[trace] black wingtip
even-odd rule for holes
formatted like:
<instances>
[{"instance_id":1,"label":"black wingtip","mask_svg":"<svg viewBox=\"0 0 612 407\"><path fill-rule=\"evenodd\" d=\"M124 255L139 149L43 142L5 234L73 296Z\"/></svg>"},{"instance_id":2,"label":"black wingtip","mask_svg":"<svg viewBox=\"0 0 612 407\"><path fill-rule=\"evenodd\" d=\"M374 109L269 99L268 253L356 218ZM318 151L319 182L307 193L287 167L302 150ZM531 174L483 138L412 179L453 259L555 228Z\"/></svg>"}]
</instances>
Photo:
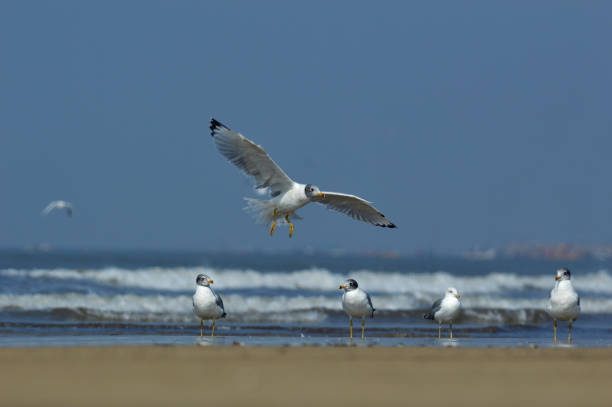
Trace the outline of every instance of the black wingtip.
<instances>
[{"instance_id":1,"label":"black wingtip","mask_svg":"<svg viewBox=\"0 0 612 407\"><path fill-rule=\"evenodd\" d=\"M396 228L398 227L394 224L390 223L391 224L375 224L375 226L386 228Z\"/></svg>"},{"instance_id":2,"label":"black wingtip","mask_svg":"<svg viewBox=\"0 0 612 407\"><path fill-rule=\"evenodd\" d=\"M210 123L211 136L214 136L214 132L219 128L224 128L229 130L229 128L220 122L215 119L216 118L211 118Z\"/></svg>"},{"instance_id":3,"label":"black wingtip","mask_svg":"<svg viewBox=\"0 0 612 407\"><path fill-rule=\"evenodd\" d=\"M387 224L376 224L376 226L383 227L393 228L397 228L398 227L394 224L390 222ZM385 215L380 212L378 212L378 215L385 219L387 222L388 220L385 216Z\"/></svg>"}]
</instances>

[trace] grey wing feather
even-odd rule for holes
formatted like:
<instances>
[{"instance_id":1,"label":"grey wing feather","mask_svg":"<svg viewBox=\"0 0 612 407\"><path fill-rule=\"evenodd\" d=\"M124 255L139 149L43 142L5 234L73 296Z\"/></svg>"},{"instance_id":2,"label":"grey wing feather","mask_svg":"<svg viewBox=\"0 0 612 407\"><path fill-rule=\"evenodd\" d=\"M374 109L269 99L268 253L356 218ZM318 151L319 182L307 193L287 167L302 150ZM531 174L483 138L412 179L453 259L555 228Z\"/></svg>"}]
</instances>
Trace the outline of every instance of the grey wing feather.
<instances>
[{"instance_id":1,"label":"grey wing feather","mask_svg":"<svg viewBox=\"0 0 612 407\"><path fill-rule=\"evenodd\" d=\"M215 293L215 297L216 305L224 309L224 305L222 299L219 295Z\"/></svg>"},{"instance_id":2,"label":"grey wing feather","mask_svg":"<svg viewBox=\"0 0 612 407\"><path fill-rule=\"evenodd\" d=\"M374 311L376 310L373 305L370 295L366 293L368 303L372 310L371 313L371 318L375 317L374 316Z\"/></svg>"},{"instance_id":3,"label":"grey wing feather","mask_svg":"<svg viewBox=\"0 0 612 407\"><path fill-rule=\"evenodd\" d=\"M239 133L233 131L213 118L210 125L211 134L218 150L224 156L244 173L255 178L258 189L269 188L272 196L276 196L292 188L294 183L291 179L270 157L264 149Z\"/></svg>"},{"instance_id":4,"label":"grey wing feather","mask_svg":"<svg viewBox=\"0 0 612 407\"><path fill-rule=\"evenodd\" d=\"M222 317L224 317L228 314L225 313L223 301L222 302L221 296L216 293L215 294L215 299L216 305L222 309L223 310L223 314Z\"/></svg>"},{"instance_id":5,"label":"grey wing feather","mask_svg":"<svg viewBox=\"0 0 612 407\"><path fill-rule=\"evenodd\" d=\"M436 300L432 305L430 312L424 315L425 320L426 319L435 319L435 315L441 308L442 298Z\"/></svg>"},{"instance_id":6,"label":"grey wing feather","mask_svg":"<svg viewBox=\"0 0 612 407\"><path fill-rule=\"evenodd\" d=\"M437 300L432 304L431 312L434 314L440 310L441 308L441 304L443 299L441 298Z\"/></svg>"},{"instance_id":7,"label":"grey wing feather","mask_svg":"<svg viewBox=\"0 0 612 407\"><path fill-rule=\"evenodd\" d=\"M325 205L330 209L348 215L354 219L382 227L394 228L397 226L391 222L369 202L359 197L352 195L333 192L323 192L323 197L313 197L312 201Z\"/></svg>"}]
</instances>

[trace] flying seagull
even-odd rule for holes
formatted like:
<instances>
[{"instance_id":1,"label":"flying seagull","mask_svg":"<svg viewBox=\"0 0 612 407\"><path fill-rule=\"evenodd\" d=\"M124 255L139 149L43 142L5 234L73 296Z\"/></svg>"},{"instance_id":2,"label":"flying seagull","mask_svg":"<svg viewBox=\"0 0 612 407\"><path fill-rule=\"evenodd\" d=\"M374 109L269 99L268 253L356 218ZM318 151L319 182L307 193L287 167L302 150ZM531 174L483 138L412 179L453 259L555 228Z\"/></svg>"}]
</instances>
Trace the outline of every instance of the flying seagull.
<instances>
[{"instance_id":1,"label":"flying seagull","mask_svg":"<svg viewBox=\"0 0 612 407\"><path fill-rule=\"evenodd\" d=\"M214 281L204 274L199 274L196 279L196 291L192 298L193 308L194 313L200 318L200 325L201 329L200 336L203 337L203 319L213 319L211 334L213 337L216 323L216 319L223 318L226 316L222 299L210 286Z\"/></svg>"},{"instance_id":2,"label":"flying seagull","mask_svg":"<svg viewBox=\"0 0 612 407\"><path fill-rule=\"evenodd\" d=\"M361 339L365 339L365 318L369 317L373 318L375 309L373 306L371 298L368 293L358 287L358 283L353 279L348 279L344 284L339 286L339 289L345 290L342 296L342 308L350 316L350 339L353 340L353 317L360 318L362 319L362 332Z\"/></svg>"},{"instance_id":3,"label":"flying seagull","mask_svg":"<svg viewBox=\"0 0 612 407\"><path fill-rule=\"evenodd\" d=\"M293 235L293 224L289 219L300 219L296 211L311 202L322 204L333 210L343 213L355 219L382 227L395 228L396 226L391 222L369 202L357 196L333 192L321 192L318 187L311 184L301 184L293 181L270 157L262 147L256 144L239 133L233 131L212 117L210 124L211 135L220 153L247 175L254 177L257 183L256 189L269 189L271 200L260 200L249 198L244 198L247 202L247 210L254 213L257 221L266 225L271 224L270 235L273 235L277 222L289 224L289 238Z\"/></svg>"},{"instance_id":4,"label":"flying seagull","mask_svg":"<svg viewBox=\"0 0 612 407\"><path fill-rule=\"evenodd\" d=\"M459 300L460 295L455 288L448 288L443 298L436 300L433 304L430 312L424 315L424 319L434 320L439 323L438 332L438 339L441 335L441 327L442 323L449 323L450 329L450 339L453 339L452 328L452 323L459 315L461 308L461 304Z\"/></svg>"},{"instance_id":5,"label":"flying seagull","mask_svg":"<svg viewBox=\"0 0 612 407\"><path fill-rule=\"evenodd\" d=\"M573 287L571 281L571 273L569 269L563 268L557 271L555 278L555 285L551 292L549 302L547 306L547 311L554 321L554 343L557 344L557 320L565 321L569 321L568 345L571 341L572 322L578 318L580 311L580 297Z\"/></svg>"},{"instance_id":6,"label":"flying seagull","mask_svg":"<svg viewBox=\"0 0 612 407\"><path fill-rule=\"evenodd\" d=\"M61 200L56 200L58 201L53 201L48 204L41 212L42 215L47 215L52 211L55 209L65 209L69 217L72 217L72 204L69 202Z\"/></svg>"}]
</instances>

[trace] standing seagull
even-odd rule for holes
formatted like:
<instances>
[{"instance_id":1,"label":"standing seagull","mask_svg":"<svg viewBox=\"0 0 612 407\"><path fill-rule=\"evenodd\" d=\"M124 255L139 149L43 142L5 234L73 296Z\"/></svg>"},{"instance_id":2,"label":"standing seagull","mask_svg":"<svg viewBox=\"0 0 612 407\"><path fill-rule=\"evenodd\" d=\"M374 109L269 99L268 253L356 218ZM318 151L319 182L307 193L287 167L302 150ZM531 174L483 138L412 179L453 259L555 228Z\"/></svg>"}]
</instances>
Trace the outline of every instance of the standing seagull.
<instances>
[{"instance_id":1,"label":"standing seagull","mask_svg":"<svg viewBox=\"0 0 612 407\"><path fill-rule=\"evenodd\" d=\"M203 319L213 319L211 338L214 334L216 319L222 318L226 316L222 299L218 294L216 294L210 286L213 282L206 274L199 274L196 279L196 290L192 300L194 313L201 319L201 338L203 335Z\"/></svg>"},{"instance_id":2,"label":"standing seagull","mask_svg":"<svg viewBox=\"0 0 612 407\"><path fill-rule=\"evenodd\" d=\"M48 204L41 212L42 215L48 215L52 210L57 209L66 209L67 215L72 218L72 204L69 202L61 200L56 200L58 201L53 201Z\"/></svg>"},{"instance_id":3,"label":"standing seagull","mask_svg":"<svg viewBox=\"0 0 612 407\"><path fill-rule=\"evenodd\" d=\"M339 289L343 289L342 304L343 310L350 316L350 339L353 340L353 317L362 318L362 332L361 339L365 339L365 320L366 316L373 318L375 309L372 303L371 298L368 293L358 287L358 283L353 279L348 279L344 284L339 286Z\"/></svg>"},{"instance_id":4,"label":"standing seagull","mask_svg":"<svg viewBox=\"0 0 612 407\"><path fill-rule=\"evenodd\" d=\"M294 212L312 201L325 205L330 209L346 214L354 219L366 222L381 227L395 228L396 226L392 223L369 202L357 196L332 192L321 192L318 187L310 184L300 184L293 181L270 157L263 148L240 134L231 130L227 127L213 118L210 123L211 134L219 152L247 175L254 177L257 183L256 189L269 189L271 200L261 200L246 198L248 210L254 213L257 221L266 225L271 224L270 235L273 235L277 222L289 224L289 237L293 236L293 223L289 220L301 218Z\"/></svg>"},{"instance_id":5,"label":"standing seagull","mask_svg":"<svg viewBox=\"0 0 612 407\"><path fill-rule=\"evenodd\" d=\"M433 304L430 312L424 315L424 319L434 320L439 323L438 338L441 338L441 323L449 323L450 329L450 339L453 339L452 328L452 323L459 315L461 308L461 304L459 300L460 295L455 288L448 288L443 298L436 300Z\"/></svg>"},{"instance_id":6,"label":"standing seagull","mask_svg":"<svg viewBox=\"0 0 612 407\"><path fill-rule=\"evenodd\" d=\"M571 343L571 338L572 322L579 316L580 310L580 297L573 287L571 281L571 275L570 270L566 268L557 270L555 278L555 285L551 292L549 302L547 306L547 311L554 321L554 343L557 344L557 320L565 321L569 321L569 326L568 343Z\"/></svg>"}]
</instances>

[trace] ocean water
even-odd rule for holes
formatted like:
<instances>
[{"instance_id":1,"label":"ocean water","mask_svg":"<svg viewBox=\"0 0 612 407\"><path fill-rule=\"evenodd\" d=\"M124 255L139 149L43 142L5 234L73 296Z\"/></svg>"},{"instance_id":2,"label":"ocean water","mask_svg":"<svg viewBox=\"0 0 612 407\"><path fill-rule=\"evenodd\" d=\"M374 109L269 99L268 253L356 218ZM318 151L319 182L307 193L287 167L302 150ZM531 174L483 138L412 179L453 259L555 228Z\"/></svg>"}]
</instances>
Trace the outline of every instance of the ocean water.
<instances>
[{"instance_id":1,"label":"ocean water","mask_svg":"<svg viewBox=\"0 0 612 407\"><path fill-rule=\"evenodd\" d=\"M203 345L348 345L348 319L341 309L339 284L352 277L371 295L376 309L375 318L366 320L366 341L354 340L351 344L390 346L550 346L552 342L552 322L544 310L557 267L570 267L574 285L581 296L582 315L575 323L572 335L574 346L612 346L612 262L590 259L569 262L523 259L468 260L458 257L421 256L412 257L378 254L356 254L336 252L254 253L120 251L116 252L0 250L0 346L96 345L143 344L190 345L196 343ZM216 337L199 339L199 321L192 313L191 298L198 273L208 274L215 282L213 286L223 298L228 317L217 322ZM454 340L437 340L437 325L421 317L449 286L455 286L462 295L463 313L454 326ZM561 345L567 341L567 323L561 323L559 335ZM356 321L355 337L360 336L360 323Z\"/></svg>"}]
</instances>

